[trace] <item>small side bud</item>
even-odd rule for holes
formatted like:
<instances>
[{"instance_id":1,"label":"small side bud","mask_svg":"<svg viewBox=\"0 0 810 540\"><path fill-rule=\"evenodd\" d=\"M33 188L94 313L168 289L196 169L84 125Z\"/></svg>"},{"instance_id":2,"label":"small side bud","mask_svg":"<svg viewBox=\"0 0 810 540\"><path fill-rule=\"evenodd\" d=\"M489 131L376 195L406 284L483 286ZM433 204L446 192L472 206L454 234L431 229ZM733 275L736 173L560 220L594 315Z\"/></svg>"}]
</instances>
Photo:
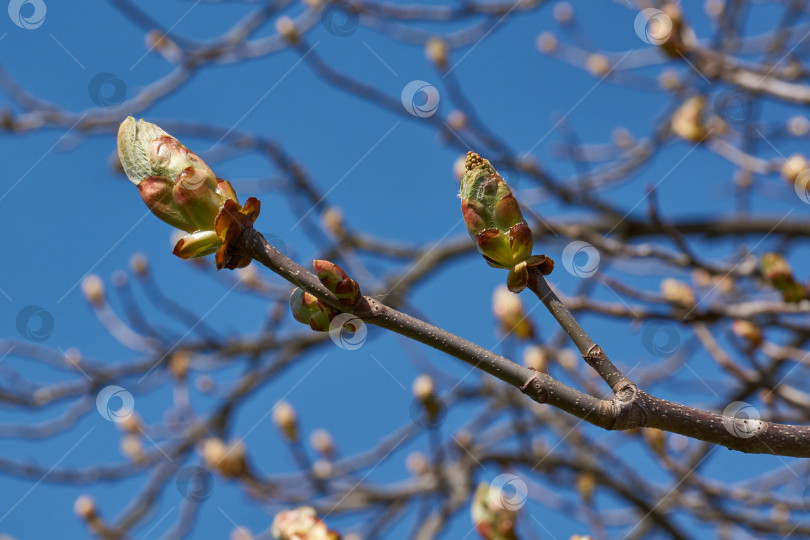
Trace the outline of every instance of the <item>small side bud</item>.
<instances>
[{"instance_id":1,"label":"small side bud","mask_svg":"<svg viewBox=\"0 0 810 540\"><path fill-rule=\"evenodd\" d=\"M778 253L768 253L762 256L761 261L762 271L764 276L776 289L780 291L785 302L799 302L808 295L803 286L796 281L793 275L792 269L786 259Z\"/></svg>"},{"instance_id":2,"label":"small side bud","mask_svg":"<svg viewBox=\"0 0 810 540\"><path fill-rule=\"evenodd\" d=\"M336 532L328 529L325 523L317 517L316 511L310 507L301 507L280 512L274 518L271 528L272 537L282 540L340 540L340 535Z\"/></svg>"},{"instance_id":3,"label":"small side bud","mask_svg":"<svg viewBox=\"0 0 810 540\"><path fill-rule=\"evenodd\" d=\"M92 521L98 518L98 513L96 503L94 499L87 495L82 495L77 498L74 504L74 511L77 516L84 521Z\"/></svg>"},{"instance_id":4,"label":"small side bud","mask_svg":"<svg viewBox=\"0 0 810 540\"><path fill-rule=\"evenodd\" d=\"M289 301L293 317L299 322L310 326L313 330L318 331L326 332L330 331L330 324L338 312L329 306L321 302L314 296L297 287L292 293Z\"/></svg>"},{"instance_id":5,"label":"small side bud","mask_svg":"<svg viewBox=\"0 0 810 540\"><path fill-rule=\"evenodd\" d=\"M757 347L762 344L764 338L761 328L754 323L747 320L737 319L732 322L732 332L737 336L747 341L749 345L752 349Z\"/></svg>"},{"instance_id":6,"label":"small side bud","mask_svg":"<svg viewBox=\"0 0 810 540\"><path fill-rule=\"evenodd\" d=\"M500 489L482 481L478 486L474 494L471 509L471 517L476 530L484 540L513 540L517 538L514 529L517 518L515 509L504 506L504 496Z\"/></svg>"},{"instance_id":7,"label":"small side bud","mask_svg":"<svg viewBox=\"0 0 810 540\"><path fill-rule=\"evenodd\" d=\"M586 60L586 68L594 77L604 77L609 73L612 67L608 59L604 55L598 54L590 54Z\"/></svg>"},{"instance_id":8,"label":"small side bud","mask_svg":"<svg viewBox=\"0 0 810 540\"><path fill-rule=\"evenodd\" d=\"M147 274L149 269L148 264L148 259L144 254L140 253L136 253L131 256L129 263L130 268L135 275L142 277Z\"/></svg>"},{"instance_id":9,"label":"small side bud","mask_svg":"<svg viewBox=\"0 0 810 540\"><path fill-rule=\"evenodd\" d=\"M292 44L296 44L300 42L300 33L294 21L289 16L282 16L277 19L275 24L276 30L286 41Z\"/></svg>"},{"instance_id":10,"label":"small side bud","mask_svg":"<svg viewBox=\"0 0 810 540\"><path fill-rule=\"evenodd\" d=\"M339 266L325 260L314 260L313 267L321 283L334 294L342 305L351 306L355 305L360 299L362 295L358 284L348 276L344 270Z\"/></svg>"},{"instance_id":11,"label":"small side bud","mask_svg":"<svg viewBox=\"0 0 810 540\"><path fill-rule=\"evenodd\" d=\"M801 177L799 176L806 171L810 168L810 162L801 154L793 154L783 162L780 173L786 181L793 184Z\"/></svg>"},{"instance_id":12,"label":"small side bud","mask_svg":"<svg viewBox=\"0 0 810 540\"><path fill-rule=\"evenodd\" d=\"M433 378L430 375L424 374L417 377L414 381L412 386L412 390L414 397L422 401L432 398L435 394L435 386Z\"/></svg>"},{"instance_id":13,"label":"small side bud","mask_svg":"<svg viewBox=\"0 0 810 540\"><path fill-rule=\"evenodd\" d=\"M541 346L531 345L525 349L523 357L525 366L539 372L547 372L548 366L548 357L545 351Z\"/></svg>"}]
</instances>

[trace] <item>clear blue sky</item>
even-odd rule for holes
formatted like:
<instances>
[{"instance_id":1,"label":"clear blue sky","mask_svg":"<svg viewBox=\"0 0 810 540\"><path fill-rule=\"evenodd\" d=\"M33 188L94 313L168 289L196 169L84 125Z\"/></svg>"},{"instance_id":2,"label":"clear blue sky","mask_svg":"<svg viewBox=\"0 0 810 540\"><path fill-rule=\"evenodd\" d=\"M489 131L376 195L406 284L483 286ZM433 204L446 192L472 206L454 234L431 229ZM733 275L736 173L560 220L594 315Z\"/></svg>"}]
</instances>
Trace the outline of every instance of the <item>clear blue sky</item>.
<instances>
[{"instance_id":1,"label":"clear blue sky","mask_svg":"<svg viewBox=\"0 0 810 540\"><path fill-rule=\"evenodd\" d=\"M5 170L0 185L0 217L5 239L4 264L0 265L0 324L3 337L20 339L15 319L27 305L41 306L54 317L53 331L44 344L55 350L77 347L88 357L110 364L135 357L106 334L85 303L78 284L87 273L98 273L109 287L112 272L126 268L131 253L145 253L161 286L200 315L211 310L205 322L225 332L258 333L267 312L266 302L238 291L227 295L231 276L200 272L171 254L170 227L148 215L133 185L110 169L115 140L112 132L87 137L59 128L15 136L0 134L0 156ZM156 123L168 118L254 131L274 140L305 167L331 204L342 208L351 227L415 245L464 236L452 167L460 152L444 144L425 120L389 113L321 82L293 50L242 64L207 67L174 94L138 115ZM560 179L572 173L571 166L551 156L560 134L550 131L557 114L564 112L584 142L605 142L615 126L623 126L639 137L650 133L667 101L659 95L614 86L537 52L536 35L555 28L549 7L527 15L515 13L474 46L454 53L454 75L491 129L518 151L529 151ZM370 328L368 342L356 352L327 346L308 356L241 405L233 433L251 432L245 441L252 460L266 473L295 470L295 465L265 414L282 395L297 408L305 435L320 425L331 429L343 454L360 451L409 421L410 385L418 371L408 358L414 350L432 365L459 380L470 371L461 362ZM128 96L167 73L171 67L159 56L145 52L144 32L105 2L71 3L49 0L43 25L26 31L0 13L0 64L18 83L42 99L74 113L95 108L90 84L99 73L111 73L122 81ZM661 153L634 181L606 196L630 210L650 186L676 167L658 187L662 210L668 217L728 213L734 209L729 180L733 169L709 152L680 143ZM95 496L105 517L115 517L145 479L139 476L122 483L80 487L3 478L0 494L0 531L19 538L84 537L84 529L73 515L73 500L85 491ZM408 82L421 79L439 88L439 115L446 116L453 108L443 82L418 46L406 46L363 27L342 38L317 25L306 37L329 63L397 99ZM506 276L472 255L452 263L415 290L409 302L434 323L502 353L521 350L498 343L491 312L491 292ZM53 465L77 467L121 462L119 430L92 410L73 430L44 441L0 441L2 455ZM242 198L256 194L264 202L257 229L281 238L294 258L306 266L318 250L295 224L300 217L280 193L251 191L257 179L277 178L279 170L253 155L209 163L220 176L231 180ZM147 1L138 4L178 36L201 41L215 37L256 8L254 4ZM277 508L260 508L234 487L219 479L198 520L194 537L222 538L234 528L230 519L257 532L268 527ZM586 39L612 52L647 46L633 32L634 11L616 3L574 3ZM640 329L594 317L583 318L596 340L624 366L658 362L643 348ZM702 379L685 376L679 387L660 388L660 394L707 407L720 408L700 381L723 385L723 375L705 358L692 366ZM782 467L780 458L752 457L717 449L720 455L706 470L725 481ZM166 386L153 390L129 381L138 412L148 422L158 422L172 399ZM174 520L179 495L169 483L151 523L138 530L139 537L158 538ZM525 510L557 538L587 531L553 510L533 502ZM427 445L425 437L399 450L369 478L387 481L404 477L407 452ZM33 381L52 381L61 375L11 356L0 361L0 377L9 366ZM662 276L656 267L611 269L640 287L656 290ZM756 200L756 210L807 212L807 206L787 195L780 200ZM522 296L542 334L551 334L555 325L534 298ZM44 420L64 412L54 407L26 417L0 407L2 422ZM581 281L559 267L552 278L564 291L573 292ZM444 537L461 538L472 528L465 511ZM573 217L577 209L536 206L545 215ZM214 376L223 386L238 377L239 369L223 369ZM204 155L211 142L183 138L183 143ZM559 260L564 241L536 248ZM411 529L413 513L389 537L404 538ZM446 429L460 425L469 411L461 410L447 419ZM710 29L700 9L693 16L699 33ZM774 106L764 111L772 119L786 118L787 110ZM593 429L588 433L607 444L617 436ZM774 17L765 8L756 23L767 29ZM655 469L629 444L639 468ZM732 253L729 245L711 244L712 255ZM329 521L338 528L355 522L351 516ZM370 259L368 268L379 275L387 266ZM211 399L194 395L195 404L204 412ZM0 93L0 106L16 109L7 95ZM499 470L480 470L480 480L495 477ZM257 35L274 34L272 19ZM515 188L531 187L519 178L510 180ZM597 296L612 301L608 291Z\"/></svg>"}]
</instances>

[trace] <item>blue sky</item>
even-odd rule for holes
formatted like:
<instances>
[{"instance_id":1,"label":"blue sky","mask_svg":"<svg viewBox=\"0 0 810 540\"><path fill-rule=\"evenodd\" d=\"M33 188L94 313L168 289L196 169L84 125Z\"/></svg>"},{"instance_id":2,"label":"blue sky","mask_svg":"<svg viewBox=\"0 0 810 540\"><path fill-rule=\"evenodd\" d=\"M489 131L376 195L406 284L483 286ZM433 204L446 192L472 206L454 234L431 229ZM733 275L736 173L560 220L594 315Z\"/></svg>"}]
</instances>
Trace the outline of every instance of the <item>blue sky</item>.
<instances>
[{"instance_id":1,"label":"blue sky","mask_svg":"<svg viewBox=\"0 0 810 540\"><path fill-rule=\"evenodd\" d=\"M17 135L0 134L0 155L6 168L0 186L0 214L6 241L6 262L0 268L0 324L5 338L20 339L16 318L28 305L40 306L53 317L53 331L42 344L56 351L77 347L88 357L108 364L136 358L104 331L83 299L79 284L88 273L98 274L110 290L112 273L126 268L133 252L145 253L161 287L223 333L258 334L267 316L267 300L239 290L228 295L233 276L200 270L171 255L171 228L148 214L133 185L109 166L116 144L112 131L88 135L51 127ZM275 141L306 170L331 203L342 209L351 228L414 245L464 237L452 165L461 152L441 139L428 120L387 111L322 82L292 49L267 58L202 68L186 85L137 115L155 122L170 119L252 131ZM490 129L519 152L528 151L559 179L575 172L552 152L562 139L552 127L561 113L585 143L607 142L614 127L622 126L640 138L650 133L670 100L659 94L615 86L538 52L534 42L539 32L556 29L549 7L528 14L514 13L473 46L452 53L453 75ZM319 426L332 431L344 456L364 449L409 422L410 384L421 369L411 361L417 356L455 380L480 378L459 361L370 327L367 344L355 352L329 346L313 351L244 402L231 429L235 435L251 431L245 442L256 466L267 474L294 470L296 466L265 413L283 396L298 409L304 434ZM47 13L40 27L24 30L0 15L0 66L20 85L39 98L72 113L97 113L98 81L115 80L128 98L172 69L162 57L146 50L144 32L104 1L81 5L47 1ZM661 211L669 218L733 213L732 167L710 152L681 143L668 146L632 181L604 195L624 208L643 214L645 187L657 183ZM363 26L344 38L316 25L306 36L314 51L332 66L398 99L406 84L419 79L437 87L440 98L438 114L444 117L454 108L445 82L426 59L422 47L402 44ZM452 262L414 290L408 304L437 325L503 353L521 351L514 343L500 343L491 314L491 292L506 276L472 254ZM20 538L83 537L84 529L73 514L73 501L81 492L95 495L104 516L114 517L144 482L143 475L119 483L78 487L4 477L0 496L0 531ZM255 193L257 181L280 178L272 162L253 154L208 162L220 176L230 180L241 197L260 196L264 209L255 227L282 240L291 256L306 266L320 249L297 223L309 204L290 205L285 195L271 189ZM71 431L43 441L0 441L0 454L43 464L78 467L121 462L119 429L92 410ZM144 2L138 4L176 35L199 42L213 39L256 8L252 3ZM277 508L254 505L235 487L219 479L198 520L193 537L223 538L237 523L257 532L268 527ZM574 2L583 40L612 52L646 47L632 29L636 11L608 2L592 7ZM640 327L587 315L582 320L595 339L624 366L653 366L656 361L643 346ZM699 378L680 372L681 384L656 389L659 395L706 407L721 408L701 382L724 385L724 376L700 353L692 361ZM722 457L709 465L706 473L727 481L781 467L779 458L746 456L717 448ZM159 423L172 399L169 387L147 388L132 381L120 383L134 395L136 410L149 423ZM689 278L660 267L623 265L609 270L638 287L656 291L662 277ZM553 509L531 502L525 512L558 538L586 531ZM151 521L137 531L140 537L157 538L171 525L179 497L169 484ZM785 190L775 197L754 197L754 210L772 215L806 215L807 206ZM425 436L399 449L370 477L385 482L405 477L404 457L427 444ZM31 381L48 382L65 376L11 355L1 361ZM555 325L536 300L524 294L524 304L543 335L551 335ZM0 407L3 422L41 421L64 412L59 406L28 415ZM659 482L667 477L630 443L625 451ZM534 209L546 216L573 219L582 209L539 204ZM559 266L552 279L563 291L574 292L582 281ZM780 105L766 104L762 115L776 123L796 112ZM461 538L470 531L469 517L463 512L444 537ZM710 242L695 247L716 257L733 255L733 246ZM461 407L450 415L444 428L458 426L476 410ZM212 141L188 136L182 142L205 157ZM236 365L213 373L224 388L242 371ZM389 537L406 537L416 515L409 512ZM381 277L392 265L372 258L365 261L371 275ZM535 248L559 260L565 239ZM692 16L699 36L712 30L699 8ZM776 16L763 7L753 23L767 29ZM784 181L774 176L760 179L767 192L783 189ZM519 177L508 179L519 193L534 186ZM348 527L357 520L350 515L329 521L335 527ZM200 412L211 409L211 398L193 395ZM617 437L594 429L586 432L606 444ZM0 106L17 112L18 106L0 92ZM795 263L807 260L806 250L789 254ZM493 468L480 471L480 479L490 479L499 473ZM170 323L153 309L146 312L162 325ZM256 35L275 33L271 19ZM611 292L599 291L596 298L613 301ZM689 332L681 332L679 342L694 340ZM297 3L286 11L293 16L301 11ZM115 293L110 292L114 308L122 306ZM787 145L779 150L786 155L796 149ZM289 332L306 330L290 323Z\"/></svg>"}]
</instances>

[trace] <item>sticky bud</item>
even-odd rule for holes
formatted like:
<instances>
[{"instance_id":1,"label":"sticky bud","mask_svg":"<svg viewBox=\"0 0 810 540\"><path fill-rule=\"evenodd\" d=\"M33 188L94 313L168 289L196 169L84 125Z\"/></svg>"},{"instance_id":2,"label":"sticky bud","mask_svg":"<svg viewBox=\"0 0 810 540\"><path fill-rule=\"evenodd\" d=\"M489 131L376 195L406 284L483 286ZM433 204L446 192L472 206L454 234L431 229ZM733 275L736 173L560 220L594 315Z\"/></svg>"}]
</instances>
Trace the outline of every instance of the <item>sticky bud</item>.
<instances>
[{"instance_id":1,"label":"sticky bud","mask_svg":"<svg viewBox=\"0 0 810 540\"><path fill-rule=\"evenodd\" d=\"M280 401L274 409L272 417L275 425L282 433L288 441L293 442L297 441L298 437L298 425L296 412L292 406L287 401Z\"/></svg>"},{"instance_id":2,"label":"sticky bud","mask_svg":"<svg viewBox=\"0 0 810 540\"><path fill-rule=\"evenodd\" d=\"M320 301L313 295L297 287L292 293L290 297L290 305L293 316L297 321L310 326L313 330L318 331L326 332L330 331L330 322L336 316L338 312L329 306Z\"/></svg>"},{"instance_id":3,"label":"sticky bud","mask_svg":"<svg viewBox=\"0 0 810 540\"><path fill-rule=\"evenodd\" d=\"M596 488L596 480L593 474L588 472L583 472L578 475L576 481L576 488L583 500L588 504L592 503L594 493Z\"/></svg>"},{"instance_id":4,"label":"sticky bud","mask_svg":"<svg viewBox=\"0 0 810 540\"><path fill-rule=\"evenodd\" d=\"M593 75L597 77L605 77L610 71L612 66L609 61L604 55L598 54L590 54L586 61L586 69Z\"/></svg>"},{"instance_id":5,"label":"sticky bud","mask_svg":"<svg viewBox=\"0 0 810 540\"><path fill-rule=\"evenodd\" d=\"M666 439L665 432L661 430L653 428L641 428L642 437L653 451L660 456L664 456L666 452Z\"/></svg>"},{"instance_id":6,"label":"sticky bud","mask_svg":"<svg viewBox=\"0 0 810 540\"><path fill-rule=\"evenodd\" d=\"M506 282L512 292L520 292L528 282L528 266L538 266L544 274L550 273L554 263L544 256L532 256L533 239L531 231L523 217L517 201L506 183L489 162L474 152L468 152L465 162L465 172L462 178L460 188L461 208L467 231L476 243L479 251L490 266L509 270Z\"/></svg>"},{"instance_id":7,"label":"sticky bud","mask_svg":"<svg viewBox=\"0 0 810 540\"><path fill-rule=\"evenodd\" d=\"M359 287L357 283L349 277L341 267L325 260L314 260L313 265L314 269L321 283L334 294L342 305L351 306L355 305L360 299L362 295Z\"/></svg>"},{"instance_id":8,"label":"sticky bud","mask_svg":"<svg viewBox=\"0 0 810 540\"><path fill-rule=\"evenodd\" d=\"M140 253L136 253L131 256L129 263L132 272L138 276L143 277L148 273L148 260L144 254Z\"/></svg>"}]
</instances>

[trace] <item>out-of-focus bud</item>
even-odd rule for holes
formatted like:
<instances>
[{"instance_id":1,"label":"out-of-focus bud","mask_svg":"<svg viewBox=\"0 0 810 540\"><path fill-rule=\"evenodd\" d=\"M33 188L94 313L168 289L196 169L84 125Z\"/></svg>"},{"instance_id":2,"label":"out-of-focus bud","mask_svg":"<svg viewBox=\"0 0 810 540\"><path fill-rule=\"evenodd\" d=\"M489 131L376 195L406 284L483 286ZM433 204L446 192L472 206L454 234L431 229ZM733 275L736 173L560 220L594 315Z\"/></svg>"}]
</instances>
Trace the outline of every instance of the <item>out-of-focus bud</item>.
<instances>
[{"instance_id":1,"label":"out-of-focus bud","mask_svg":"<svg viewBox=\"0 0 810 540\"><path fill-rule=\"evenodd\" d=\"M685 23L680 6L675 3L668 3L661 7L662 15L654 18L650 21L649 36L665 53L674 58L682 58L696 43L696 37L692 29Z\"/></svg>"},{"instance_id":2,"label":"out-of-focus bud","mask_svg":"<svg viewBox=\"0 0 810 540\"><path fill-rule=\"evenodd\" d=\"M707 134L705 123L706 98L701 95L696 95L686 100L673 114L671 121L671 130L678 136L690 142L697 143L703 140Z\"/></svg>"},{"instance_id":3,"label":"out-of-focus bud","mask_svg":"<svg viewBox=\"0 0 810 540\"><path fill-rule=\"evenodd\" d=\"M538 266L543 274L549 274L553 268L553 262L544 256L532 256L533 239L532 233L523 217L517 201L506 183L489 162L476 153L468 152L465 162L465 173L462 178L460 189L461 207L466 227L487 263L496 268L508 269L507 284L512 292L520 292L528 282L528 266Z\"/></svg>"},{"instance_id":4,"label":"out-of-focus bud","mask_svg":"<svg viewBox=\"0 0 810 540\"><path fill-rule=\"evenodd\" d=\"M592 503L594 493L597 485L595 476L589 472L581 472L576 479L576 488L585 503L588 504Z\"/></svg>"},{"instance_id":5,"label":"out-of-focus bud","mask_svg":"<svg viewBox=\"0 0 810 540\"><path fill-rule=\"evenodd\" d=\"M592 536L586 535L572 535L569 540L594 540Z\"/></svg>"},{"instance_id":6,"label":"out-of-focus bud","mask_svg":"<svg viewBox=\"0 0 810 540\"><path fill-rule=\"evenodd\" d=\"M313 260L313 266L314 270L322 284L334 294L342 305L351 306L356 304L362 296L360 289L357 283L349 277L341 267L325 260Z\"/></svg>"},{"instance_id":7,"label":"out-of-focus bud","mask_svg":"<svg viewBox=\"0 0 810 540\"><path fill-rule=\"evenodd\" d=\"M335 448L334 441L330 433L323 429L315 429L310 436L310 443L313 449L325 457L330 458L335 454Z\"/></svg>"},{"instance_id":8,"label":"out-of-focus bud","mask_svg":"<svg viewBox=\"0 0 810 540\"><path fill-rule=\"evenodd\" d=\"M641 428L643 438L655 453L660 456L664 456L666 452L666 435L664 431L653 428Z\"/></svg>"},{"instance_id":9,"label":"out-of-focus bud","mask_svg":"<svg viewBox=\"0 0 810 540\"><path fill-rule=\"evenodd\" d=\"M453 165L453 173L457 181L460 183L466 171L465 164L466 160L466 156L459 156L456 160Z\"/></svg>"},{"instance_id":10,"label":"out-of-focus bud","mask_svg":"<svg viewBox=\"0 0 810 540\"><path fill-rule=\"evenodd\" d=\"M436 37L431 37L426 41L425 52L426 56L438 69L443 70L447 69L448 57L448 48L447 44L443 39Z\"/></svg>"},{"instance_id":11,"label":"out-of-focus bud","mask_svg":"<svg viewBox=\"0 0 810 540\"><path fill-rule=\"evenodd\" d=\"M785 302L799 302L808 294L804 287L795 280L792 270L785 258L779 254L775 253L767 253L762 256L761 261L762 271L764 276L775 288L781 292Z\"/></svg>"},{"instance_id":12,"label":"out-of-focus bud","mask_svg":"<svg viewBox=\"0 0 810 540\"><path fill-rule=\"evenodd\" d=\"M136 253L131 256L130 261L130 267L133 273L141 277L145 276L148 272L148 260L144 254L140 253Z\"/></svg>"},{"instance_id":13,"label":"out-of-focus bud","mask_svg":"<svg viewBox=\"0 0 810 540\"><path fill-rule=\"evenodd\" d=\"M242 526L238 526L230 532L230 540L253 540L254 536L248 529Z\"/></svg>"},{"instance_id":14,"label":"out-of-focus bud","mask_svg":"<svg viewBox=\"0 0 810 540\"><path fill-rule=\"evenodd\" d=\"M98 518L98 512L95 500L91 497L87 495L82 495L77 498L74 504L74 511L77 516L84 521L92 521Z\"/></svg>"},{"instance_id":15,"label":"out-of-focus bud","mask_svg":"<svg viewBox=\"0 0 810 540\"><path fill-rule=\"evenodd\" d=\"M623 127L618 127L613 130L611 134L611 138L614 144L618 147L625 150L633 147L636 141L630 131Z\"/></svg>"},{"instance_id":16,"label":"out-of-focus bud","mask_svg":"<svg viewBox=\"0 0 810 540\"><path fill-rule=\"evenodd\" d=\"M671 278L666 278L661 283L660 290L663 298L669 302L682 307L693 307L696 303L695 293L689 285L679 280Z\"/></svg>"},{"instance_id":17,"label":"out-of-focus bud","mask_svg":"<svg viewBox=\"0 0 810 540\"><path fill-rule=\"evenodd\" d=\"M555 4L553 10L553 16L557 23L564 25L568 24L572 21L574 16L574 12L572 7L570 3L563 1Z\"/></svg>"},{"instance_id":18,"label":"out-of-focus bud","mask_svg":"<svg viewBox=\"0 0 810 540\"><path fill-rule=\"evenodd\" d=\"M298 441L298 426L297 415L293 407L287 401L280 401L274 409L272 417L274 423L288 441L293 442Z\"/></svg>"},{"instance_id":19,"label":"out-of-focus bud","mask_svg":"<svg viewBox=\"0 0 810 540\"><path fill-rule=\"evenodd\" d=\"M346 234L343 215L342 211L336 207L331 207L322 213L322 223L325 229L336 238L343 238Z\"/></svg>"},{"instance_id":20,"label":"out-of-focus bud","mask_svg":"<svg viewBox=\"0 0 810 540\"><path fill-rule=\"evenodd\" d=\"M135 464L143 464L146 460L146 453L141 439L139 435L128 433L122 437L120 447L122 454Z\"/></svg>"},{"instance_id":21,"label":"out-of-focus bud","mask_svg":"<svg viewBox=\"0 0 810 540\"><path fill-rule=\"evenodd\" d=\"M174 352L171 356L169 361L168 370L169 372L176 380L181 381L185 380L187 375L192 355L188 350L181 349Z\"/></svg>"},{"instance_id":22,"label":"out-of-focus bud","mask_svg":"<svg viewBox=\"0 0 810 540\"><path fill-rule=\"evenodd\" d=\"M423 453L416 451L409 453L406 459L406 468L415 476L420 476L428 473L430 469L428 458Z\"/></svg>"},{"instance_id":23,"label":"out-of-focus bud","mask_svg":"<svg viewBox=\"0 0 810 540\"><path fill-rule=\"evenodd\" d=\"M98 307L104 304L105 300L105 290L103 282L100 277L94 274L89 274L82 282L81 287L83 294L88 302L95 307Z\"/></svg>"},{"instance_id":24,"label":"out-of-focus bud","mask_svg":"<svg viewBox=\"0 0 810 540\"><path fill-rule=\"evenodd\" d=\"M547 372L548 366L548 358L546 352L541 346L531 345L525 349L523 357L525 366L539 372Z\"/></svg>"},{"instance_id":25,"label":"out-of-focus bud","mask_svg":"<svg viewBox=\"0 0 810 540\"><path fill-rule=\"evenodd\" d=\"M124 432L131 434L137 434L141 432L142 426L142 422L140 418L137 413L133 411L133 412L126 417L116 422L116 426Z\"/></svg>"},{"instance_id":26,"label":"out-of-focus bud","mask_svg":"<svg viewBox=\"0 0 810 540\"><path fill-rule=\"evenodd\" d=\"M676 89L680 86L681 82L680 78L677 72L671 69L667 69L662 71L658 77L658 83L661 88L668 91L672 91Z\"/></svg>"},{"instance_id":27,"label":"out-of-focus bud","mask_svg":"<svg viewBox=\"0 0 810 540\"><path fill-rule=\"evenodd\" d=\"M326 332L330 331L330 324L338 312L328 305L321 302L313 295L297 287L292 293L290 297L290 305L293 316L297 321L310 326L313 330L317 331Z\"/></svg>"},{"instance_id":28,"label":"out-of-focus bud","mask_svg":"<svg viewBox=\"0 0 810 540\"><path fill-rule=\"evenodd\" d=\"M447 119L447 123L452 130L458 131L466 128L468 120L466 115L462 111L458 110L452 110L448 115Z\"/></svg>"},{"instance_id":29,"label":"out-of-focus bud","mask_svg":"<svg viewBox=\"0 0 810 540\"><path fill-rule=\"evenodd\" d=\"M312 472L315 477L319 479L324 479L328 478L333 474L334 470L334 466L330 461L323 459L318 459L313 463L312 468Z\"/></svg>"},{"instance_id":30,"label":"out-of-focus bud","mask_svg":"<svg viewBox=\"0 0 810 540\"><path fill-rule=\"evenodd\" d=\"M590 54L586 60L586 69L593 75L600 78L606 76L610 71L612 67L608 59L604 55L598 54Z\"/></svg>"},{"instance_id":31,"label":"out-of-focus bud","mask_svg":"<svg viewBox=\"0 0 810 540\"><path fill-rule=\"evenodd\" d=\"M536 45L539 51L545 54L549 54L553 52L557 47L558 41L556 37L553 33L549 32L544 32L539 34L536 40Z\"/></svg>"},{"instance_id":32,"label":"out-of-focus bud","mask_svg":"<svg viewBox=\"0 0 810 540\"><path fill-rule=\"evenodd\" d=\"M435 395L435 385L432 377L426 374L422 374L415 379L412 386L413 395L420 400L425 400L429 399Z\"/></svg>"},{"instance_id":33,"label":"out-of-focus bud","mask_svg":"<svg viewBox=\"0 0 810 540\"><path fill-rule=\"evenodd\" d=\"M525 314L522 303L519 296L509 291L508 287L498 286L493 295L493 312L500 325L501 332L505 335L512 335L518 339L525 340L532 338L535 334L534 329L529 319Z\"/></svg>"},{"instance_id":34,"label":"out-of-focus bud","mask_svg":"<svg viewBox=\"0 0 810 540\"><path fill-rule=\"evenodd\" d=\"M203 443L201 453L205 464L208 469L216 471L226 478L231 478L239 476L247 471L247 465L245 448L243 443L237 440L232 442L227 445L219 438L208 438Z\"/></svg>"},{"instance_id":35,"label":"out-of-focus bud","mask_svg":"<svg viewBox=\"0 0 810 540\"><path fill-rule=\"evenodd\" d=\"M336 532L328 529L325 523L317 517L316 511L310 507L300 507L295 509L283 511L276 515L271 526L271 532L274 537L281 540L340 540L340 535Z\"/></svg>"},{"instance_id":36,"label":"out-of-focus bud","mask_svg":"<svg viewBox=\"0 0 810 540\"><path fill-rule=\"evenodd\" d=\"M732 332L737 336L746 340L751 348L756 348L763 342L763 334L761 328L749 320L737 319L732 322Z\"/></svg>"},{"instance_id":37,"label":"out-of-focus bud","mask_svg":"<svg viewBox=\"0 0 810 540\"><path fill-rule=\"evenodd\" d=\"M277 19L275 23L276 31L288 42L292 44L296 44L300 42L301 37L294 21L289 16L282 16Z\"/></svg>"},{"instance_id":38,"label":"out-of-focus bud","mask_svg":"<svg viewBox=\"0 0 810 540\"><path fill-rule=\"evenodd\" d=\"M138 189L147 206L157 217L176 228L189 233L176 244L174 254L182 258L199 257L217 252L217 268L234 268L248 265L250 260L233 256L230 248L245 226L252 226L259 213L259 201L251 197L242 208L233 189L227 181L218 179L204 161L173 137L154 124L129 117L121 123L118 133L118 151L123 170Z\"/></svg>"},{"instance_id":39,"label":"out-of-focus bud","mask_svg":"<svg viewBox=\"0 0 810 540\"><path fill-rule=\"evenodd\" d=\"M790 118L787 123L787 130L791 135L799 137L807 135L810 130L810 121L804 116L798 115Z\"/></svg>"},{"instance_id":40,"label":"out-of-focus bud","mask_svg":"<svg viewBox=\"0 0 810 540\"><path fill-rule=\"evenodd\" d=\"M471 509L471 517L476 530L484 540L517 540L515 529L517 514L515 509L505 507L503 503L503 495L499 489L491 486L487 482L482 482L478 486L473 497Z\"/></svg>"},{"instance_id":41,"label":"out-of-focus bud","mask_svg":"<svg viewBox=\"0 0 810 540\"><path fill-rule=\"evenodd\" d=\"M571 372L575 372L582 357L576 353L573 349L567 348L560 351L557 356L557 361L564 370Z\"/></svg>"},{"instance_id":42,"label":"out-of-focus bud","mask_svg":"<svg viewBox=\"0 0 810 540\"><path fill-rule=\"evenodd\" d=\"M780 172L784 179L793 185L803 172L808 170L810 167L810 162L801 154L793 154L783 162Z\"/></svg>"}]
</instances>

